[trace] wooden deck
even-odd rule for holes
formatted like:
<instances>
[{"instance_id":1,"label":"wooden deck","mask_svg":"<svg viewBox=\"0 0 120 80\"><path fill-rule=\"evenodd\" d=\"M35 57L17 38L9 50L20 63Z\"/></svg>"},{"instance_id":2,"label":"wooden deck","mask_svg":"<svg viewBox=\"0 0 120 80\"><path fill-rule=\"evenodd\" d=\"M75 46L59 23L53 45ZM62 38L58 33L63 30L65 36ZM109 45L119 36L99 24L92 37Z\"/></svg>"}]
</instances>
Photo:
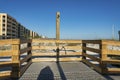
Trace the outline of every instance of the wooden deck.
<instances>
[{"instance_id":1,"label":"wooden deck","mask_svg":"<svg viewBox=\"0 0 120 80\"><path fill-rule=\"evenodd\" d=\"M58 63L54 62L41 62L37 63L32 63L31 65L22 76L19 80L108 80L105 77L93 70L84 64L85 63L79 62L62 62Z\"/></svg>"},{"instance_id":2,"label":"wooden deck","mask_svg":"<svg viewBox=\"0 0 120 80\"><path fill-rule=\"evenodd\" d=\"M91 76L94 76L94 74L91 75L91 73L92 72L88 72L92 69L84 68L88 65L91 68L102 74L115 74L119 75L118 78L120 78L120 67L116 67L111 65L119 65L120 63L120 43L119 41L99 40L43 40L37 39L27 40L12 39L8 40L1 40L0 43L0 80L4 78L11 78L15 80L19 78L21 79L24 78L28 78L31 74L30 79L32 79L31 76L34 78L33 74L34 75L39 79L38 75L45 69L45 71L50 69L52 70L49 77L54 76L53 78L56 79L62 79L62 80L73 78L73 80L79 78L77 79L84 77L83 78L87 76L89 79L89 76L90 75L90 78L92 78ZM86 66L82 66L83 64L84 63L87 64ZM58 71L58 74L54 73L54 71ZM86 73L82 72L82 70L85 70ZM56 64L56 62L60 62L60 64ZM88 77L87 75L86 75L84 75L88 73L89 73ZM26 74L28 74L28 76L23 76ZM108 79L111 80L117 80L115 79ZM75 64L75 62L79 62L79 63ZM3 69L5 68L9 68L9 70L7 69ZM39 73L36 73L36 71L39 71ZM55 75L51 75L52 72ZM30 71L31 69L31 72L27 73L27 72ZM75 67L70 67L73 66L76 65ZM7 61L6 58L6 57L8 57ZM83 62L83 63L81 63L80 62L80 61ZM64 64L66 65L64 68ZM111 66L113 66L112 67L108 67ZM22 79L25 80L27 80L26 79ZM35 71L33 70L36 69ZM74 75L73 77L71 76ZM67 72L66 70L67 68Z\"/></svg>"}]
</instances>

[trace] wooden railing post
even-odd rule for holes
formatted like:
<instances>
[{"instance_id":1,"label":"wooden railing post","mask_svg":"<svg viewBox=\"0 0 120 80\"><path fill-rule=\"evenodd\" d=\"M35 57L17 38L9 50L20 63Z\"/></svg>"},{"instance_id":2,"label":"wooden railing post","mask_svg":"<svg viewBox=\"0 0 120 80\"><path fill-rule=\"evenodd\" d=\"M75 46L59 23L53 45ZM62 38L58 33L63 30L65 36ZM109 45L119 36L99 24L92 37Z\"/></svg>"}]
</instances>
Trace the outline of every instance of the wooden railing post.
<instances>
[{"instance_id":1,"label":"wooden railing post","mask_svg":"<svg viewBox=\"0 0 120 80\"><path fill-rule=\"evenodd\" d=\"M107 58L107 44L102 43L104 42L102 39L100 47L101 52L100 56L101 60L100 65L102 71L100 72L103 74L107 74L107 65L108 64L104 63L104 60L108 59Z\"/></svg>"},{"instance_id":2,"label":"wooden railing post","mask_svg":"<svg viewBox=\"0 0 120 80\"><path fill-rule=\"evenodd\" d=\"M29 42L28 40L27 47L27 48L31 47L32 47L32 40L30 40ZM31 54L31 52L31 51L30 49L27 53L27 55ZM33 61L31 60L32 58L32 54L31 57L31 58L27 60L28 63L30 60ZM32 49L33 48L31 48L31 49Z\"/></svg>"},{"instance_id":3,"label":"wooden railing post","mask_svg":"<svg viewBox=\"0 0 120 80\"><path fill-rule=\"evenodd\" d=\"M16 79L20 77L20 52L19 54L20 50L20 40L19 39L15 39L15 43L12 44L12 73L11 77L14 79Z\"/></svg>"},{"instance_id":4,"label":"wooden railing post","mask_svg":"<svg viewBox=\"0 0 120 80\"><path fill-rule=\"evenodd\" d=\"M87 52L86 51L84 48L86 47L86 42L85 44L83 40L82 42L82 59L86 59L85 55L84 57L83 54Z\"/></svg>"}]
</instances>

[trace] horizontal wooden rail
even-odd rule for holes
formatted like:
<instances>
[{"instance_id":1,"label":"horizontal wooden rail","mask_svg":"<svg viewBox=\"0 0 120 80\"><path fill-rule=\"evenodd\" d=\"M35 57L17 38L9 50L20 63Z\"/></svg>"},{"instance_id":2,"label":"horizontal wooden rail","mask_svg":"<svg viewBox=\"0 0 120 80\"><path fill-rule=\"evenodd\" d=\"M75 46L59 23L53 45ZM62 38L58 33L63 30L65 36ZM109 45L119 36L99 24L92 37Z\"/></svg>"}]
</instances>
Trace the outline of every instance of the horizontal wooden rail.
<instances>
[{"instance_id":1,"label":"horizontal wooden rail","mask_svg":"<svg viewBox=\"0 0 120 80\"><path fill-rule=\"evenodd\" d=\"M52 61L56 61L56 58L34 58L33 57L32 62L39 62Z\"/></svg>"},{"instance_id":2,"label":"horizontal wooden rail","mask_svg":"<svg viewBox=\"0 0 120 80\"><path fill-rule=\"evenodd\" d=\"M11 66L12 66L12 62L8 61L10 62L7 61L5 62L0 62L0 67Z\"/></svg>"},{"instance_id":3,"label":"horizontal wooden rail","mask_svg":"<svg viewBox=\"0 0 120 80\"><path fill-rule=\"evenodd\" d=\"M102 60L94 56L84 53L83 54L82 56L85 56L95 61L100 62Z\"/></svg>"},{"instance_id":4,"label":"horizontal wooden rail","mask_svg":"<svg viewBox=\"0 0 120 80\"><path fill-rule=\"evenodd\" d=\"M34 46L32 47L33 51L35 49L56 49L58 47L56 46ZM81 46L64 46L65 49L68 50L72 49L73 50L80 50L81 48ZM62 47L63 46L60 46L60 50Z\"/></svg>"},{"instance_id":5,"label":"horizontal wooden rail","mask_svg":"<svg viewBox=\"0 0 120 80\"><path fill-rule=\"evenodd\" d=\"M120 46L120 41L116 41L108 40L102 40L102 44L111 45L116 46Z\"/></svg>"},{"instance_id":6,"label":"horizontal wooden rail","mask_svg":"<svg viewBox=\"0 0 120 80\"><path fill-rule=\"evenodd\" d=\"M82 43L86 43L97 44L101 44L101 40L82 40Z\"/></svg>"},{"instance_id":7,"label":"horizontal wooden rail","mask_svg":"<svg viewBox=\"0 0 120 80\"><path fill-rule=\"evenodd\" d=\"M120 60L107 59L108 60L103 60L102 59L103 63L110 64L120 64Z\"/></svg>"},{"instance_id":8,"label":"horizontal wooden rail","mask_svg":"<svg viewBox=\"0 0 120 80\"><path fill-rule=\"evenodd\" d=\"M8 39L4 40L0 40L0 45L11 44L19 44L20 42L20 40L18 39Z\"/></svg>"},{"instance_id":9,"label":"horizontal wooden rail","mask_svg":"<svg viewBox=\"0 0 120 80\"><path fill-rule=\"evenodd\" d=\"M31 54L28 55L23 59L20 61L20 65L21 64L25 62L29 59L31 58Z\"/></svg>"},{"instance_id":10,"label":"horizontal wooden rail","mask_svg":"<svg viewBox=\"0 0 120 80\"><path fill-rule=\"evenodd\" d=\"M20 44L27 43L31 43L33 41L31 40L20 40Z\"/></svg>"},{"instance_id":11,"label":"horizontal wooden rail","mask_svg":"<svg viewBox=\"0 0 120 80\"><path fill-rule=\"evenodd\" d=\"M120 55L120 51L116 50L108 50L108 53L111 55Z\"/></svg>"},{"instance_id":12,"label":"horizontal wooden rail","mask_svg":"<svg viewBox=\"0 0 120 80\"><path fill-rule=\"evenodd\" d=\"M11 71L3 71L5 72L0 72L0 79L2 78L8 78L6 77L10 78L11 76ZM6 79L6 80L7 80L8 79Z\"/></svg>"},{"instance_id":13,"label":"horizontal wooden rail","mask_svg":"<svg viewBox=\"0 0 120 80\"><path fill-rule=\"evenodd\" d=\"M64 53L66 52L62 52L58 55L60 56L66 56L64 55L68 56L81 55L83 54L80 52L72 52ZM32 53L32 56L56 56L57 55L54 51L54 53Z\"/></svg>"},{"instance_id":14,"label":"horizontal wooden rail","mask_svg":"<svg viewBox=\"0 0 120 80\"><path fill-rule=\"evenodd\" d=\"M32 42L39 43L82 43L82 40L43 40L37 39L33 39Z\"/></svg>"},{"instance_id":15,"label":"horizontal wooden rail","mask_svg":"<svg viewBox=\"0 0 120 80\"><path fill-rule=\"evenodd\" d=\"M34 58L33 57L32 62L39 62L52 61L57 61L56 58ZM78 58L74 57L76 58L70 57L72 58L68 57L63 57L65 58L59 58L59 61L81 61L82 59L83 58Z\"/></svg>"},{"instance_id":16,"label":"horizontal wooden rail","mask_svg":"<svg viewBox=\"0 0 120 80\"><path fill-rule=\"evenodd\" d=\"M0 57L12 56L11 52L12 54L12 51L3 51L1 52L0 53Z\"/></svg>"},{"instance_id":17,"label":"horizontal wooden rail","mask_svg":"<svg viewBox=\"0 0 120 80\"><path fill-rule=\"evenodd\" d=\"M20 50L20 54L22 54L26 52L31 50L32 48L33 47L30 47Z\"/></svg>"},{"instance_id":18,"label":"horizontal wooden rail","mask_svg":"<svg viewBox=\"0 0 120 80\"><path fill-rule=\"evenodd\" d=\"M120 68L108 68L108 71L105 73L114 74L119 74L120 72Z\"/></svg>"},{"instance_id":19,"label":"horizontal wooden rail","mask_svg":"<svg viewBox=\"0 0 120 80\"><path fill-rule=\"evenodd\" d=\"M86 50L97 53L101 53L101 50L88 47L83 47L83 50Z\"/></svg>"}]
</instances>

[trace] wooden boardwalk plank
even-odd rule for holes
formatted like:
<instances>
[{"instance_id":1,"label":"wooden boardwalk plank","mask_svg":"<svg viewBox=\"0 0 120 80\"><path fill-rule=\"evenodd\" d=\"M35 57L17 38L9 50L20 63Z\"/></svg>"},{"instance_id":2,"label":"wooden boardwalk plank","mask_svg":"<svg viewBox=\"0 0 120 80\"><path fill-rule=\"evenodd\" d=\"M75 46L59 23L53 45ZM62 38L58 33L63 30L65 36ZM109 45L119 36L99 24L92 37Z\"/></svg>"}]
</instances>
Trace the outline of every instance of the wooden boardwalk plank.
<instances>
[{"instance_id":1,"label":"wooden boardwalk plank","mask_svg":"<svg viewBox=\"0 0 120 80\"><path fill-rule=\"evenodd\" d=\"M32 63L31 65L19 80L30 80L28 79L33 80L95 80L93 79L98 80L108 80L105 78L101 75L95 71L91 69L83 63L81 62L62 62L58 63L54 62L40 62L38 63Z\"/></svg>"}]
</instances>

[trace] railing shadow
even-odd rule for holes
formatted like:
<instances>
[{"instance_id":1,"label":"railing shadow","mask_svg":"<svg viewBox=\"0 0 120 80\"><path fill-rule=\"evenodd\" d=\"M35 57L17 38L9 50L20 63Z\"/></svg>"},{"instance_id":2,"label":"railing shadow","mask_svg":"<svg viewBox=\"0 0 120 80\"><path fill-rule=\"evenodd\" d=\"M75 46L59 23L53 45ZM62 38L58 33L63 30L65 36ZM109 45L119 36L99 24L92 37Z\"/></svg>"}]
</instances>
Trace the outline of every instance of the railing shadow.
<instances>
[{"instance_id":1,"label":"railing shadow","mask_svg":"<svg viewBox=\"0 0 120 80\"><path fill-rule=\"evenodd\" d=\"M56 61L57 59L56 63L58 70L60 74L61 79L63 80L67 80L67 79L61 66L59 60L60 56L59 58L60 50L58 47L56 50L57 55L56 58L57 58Z\"/></svg>"},{"instance_id":2,"label":"railing shadow","mask_svg":"<svg viewBox=\"0 0 120 80\"><path fill-rule=\"evenodd\" d=\"M50 67L48 66L45 67L45 68L41 70L40 74L38 76L37 80L54 80L54 75Z\"/></svg>"},{"instance_id":3,"label":"railing shadow","mask_svg":"<svg viewBox=\"0 0 120 80\"><path fill-rule=\"evenodd\" d=\"M67 79L61 66L59 62L56 62L58 69L58 70L60 74L61 80L67 80Z\"/></svg>"}]
</instances>

